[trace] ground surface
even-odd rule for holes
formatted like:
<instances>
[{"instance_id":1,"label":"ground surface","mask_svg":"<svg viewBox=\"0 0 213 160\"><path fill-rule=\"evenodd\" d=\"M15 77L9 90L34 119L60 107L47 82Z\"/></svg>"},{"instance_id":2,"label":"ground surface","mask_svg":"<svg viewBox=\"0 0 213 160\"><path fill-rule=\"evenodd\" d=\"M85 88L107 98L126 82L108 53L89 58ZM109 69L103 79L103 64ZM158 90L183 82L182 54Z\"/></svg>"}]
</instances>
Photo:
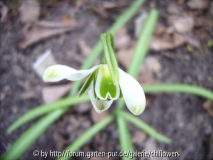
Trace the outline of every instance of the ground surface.
<instances>
[{"instance_id":1,"label":"ground surface","mask_svg":"<svg viewBox=\"0 0 213 160\"><path fill-rule=\"evenodd\" d=\"M53 37L29 47L25 49L20 49L19 44L24 37L23 28L24 24L20 22L20 17L18 13L14 12L9 14L5 22L1 24L0 70L1 78L0 85L1 89L0 112L0 154L6 151L10 146L29 126L33 124L36 120L28 123L10 135L5 132L8 126L24 113L38 105L43 103L41 91L45 84L32 68L32 64L41 53L50 48L57 62L63 64L68 65L75 68L79 68L86 56L82 53L78 42L83 38L91 49L96 42L103 31L108 28L120 13L122 13L131 2L125 1L124 5L118 9L112 9L107 11L110 16L104 18L91 8L101 3L94 0L88 2L84 2L77 12L75 2L65 0L61 2L53 1L49 4L42 3L40 19L45 20L58 20L65 14L70 16L79 22L86 24L82 29ZM179 151L181 155L180 159L213 159L213 119L203 107L205 99L196 96L185 94L175 93L173 94L157 94L147 95L148 103L147 107L144 113L139 117L153 127L158 131L172 139L172 143L168 145L156 141L135 127L129 124L133 144L135 149L139 151L144 150L152 150ZM187 50L188 43L165 51L150 51L147 55L157 57L162 69L153 75L153 79L158 82L173 83L184 83L197 85L213 91L213 54L211 48L206 47L207 42L212 39L212 30L207 26L202 26L189 32L200 42L201 46L193 49L193 53ZM94 123L96 116L89 101L88 103L75 106L75 108L85 108L83 109L72 109L62 117L43 134L28 150L24 155L22 159L39 159L32 156L33 150L41 150L45 151L56 150L61 151ZM117 129L115 121L90 140L85 146L81 148L81 151L120 151ZM168 27L167 20L169 13L165 12L172 1L163 1L156 3L151 1L145 3L145 6L141 8L140 12L148 9L154 6L160 11L160 16L159 22ZM126 26L128 35L135 41L134 32L133 18ZM175 4L185 11L191 12L183 0L182 4ZM187 56L187 59L164 56L168 52L174 55ZM199 11L200 18L209 16L209 10ZM204 29L209 32L204 38L200 38ZM15 4L11 10L17 10L19 4ZM76 53L78 56L78 61L73 59ZM113 105L110 109L109 114L115 109ZM193 11L191 15L197 15Z\"/></svg>"}]
</instances>

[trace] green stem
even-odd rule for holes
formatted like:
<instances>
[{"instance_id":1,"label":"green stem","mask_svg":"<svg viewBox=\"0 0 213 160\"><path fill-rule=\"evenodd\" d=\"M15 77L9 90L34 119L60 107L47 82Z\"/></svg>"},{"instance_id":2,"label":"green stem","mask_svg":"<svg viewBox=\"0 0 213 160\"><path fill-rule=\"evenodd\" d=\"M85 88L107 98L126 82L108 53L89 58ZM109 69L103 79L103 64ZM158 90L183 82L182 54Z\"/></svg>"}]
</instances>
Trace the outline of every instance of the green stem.
<instances>
[{"instance_id":1,"label":"green stem","mask_svg":"<svg viewBox=\"0 0 213 160\"><path fill-rule=\"evenodd\" d=\"M145 93L149 93L166 92L172 92L187 93L192 94L203 97L209 99L213 101L213 92L212 92L201 87L191 85L183 84L155 84L157 85L144 86L143 88Z\"/></svg>"},{"instance_id":2,"label":"green stem","mask_svg":"<svg viewBox=\"0 0 213 160\"><path fill-rule=\"evenodd\" d=\"M109 116L100 122L96 124L91 127L85 132L80 136L65 149L64 152L68 151L69 149L69 152L74 152L76 151L81 147L88 141L97 133L108 125L114 120L114 116L112 115ZM70 157L61 157L60 160L63 160L70 159Z\"/></svg>"},{"instance_id":3,"label":"green stem","mask_svg":"<svg viewBox=\"0 0 213 160\"><path fill-rule=\"evenodd\" d=\"M145 132L152 137L158 140L159 141L166 143L170 143L171 141L170 139L159 133L150 126L140 119L136 117L131 114L127 113L123 111L121 111L117 113L118 115L127 120Z\"/></svg>"}]
</instances>

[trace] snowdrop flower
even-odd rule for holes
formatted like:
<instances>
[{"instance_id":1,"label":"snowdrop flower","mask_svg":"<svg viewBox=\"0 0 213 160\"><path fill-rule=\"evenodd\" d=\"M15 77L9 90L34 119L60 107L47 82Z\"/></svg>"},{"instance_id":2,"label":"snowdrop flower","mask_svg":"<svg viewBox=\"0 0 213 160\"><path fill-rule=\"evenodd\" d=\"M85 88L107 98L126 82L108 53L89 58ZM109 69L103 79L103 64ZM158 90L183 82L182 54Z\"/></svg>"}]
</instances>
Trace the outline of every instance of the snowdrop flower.
<instances>
[{"instance_id":1,"label":"snowdrop flower","mask_svg":"<svg viewBox=\"0 0 213 160\"><path fill-rule=\"evenodd\" d=\"M102 55L101 64L95 66L90 69L86 70L80 70L78 71L70 67L62 65L54 65L47 68L43 76L43 80L46 82L54 82L59 81L65 79L73 81L81 80L87 76L90 75L80 90L78 94L80 96L84 94L89 93L90 98L93 106L98 113L100 113L106 110L110 107L114 100L120 98L124 98L125 103L128 108L133 114L138 115L144 111L146 102L144 93L142 88L140 84L131 76L126 73L118 67L117 63L113 49L114 44L113 41L113 36L109 33L102 33L101 36L102 45L103 45L104 54Z\"/></svg>"},{"instance_id":2,"label":"snowdrop flower","mask_svg":"<svg viewBox=\"0 0 213 160\"><path fill-rule=\"evenodd\" d=\"M133 114L138 115L144 111L146 102L145 97L143 90L141 86L134 78L123 71L123 70L119 69L119 83L115 83L112 78L107 64L100 64L95 66L88 70L76 70L70 67L62 65L54 65L47 68L43 76L43 80L46 82L56 82L65 79L75 81L82 79L89 75L90 75L80 90L78 94L80 96L84 94L89 93L90 98L94 108L99 113L100 113L106 110L110 107L114 100L120 98L124 98L126 104L128 108Z\"/></svg>"}]
</instances>

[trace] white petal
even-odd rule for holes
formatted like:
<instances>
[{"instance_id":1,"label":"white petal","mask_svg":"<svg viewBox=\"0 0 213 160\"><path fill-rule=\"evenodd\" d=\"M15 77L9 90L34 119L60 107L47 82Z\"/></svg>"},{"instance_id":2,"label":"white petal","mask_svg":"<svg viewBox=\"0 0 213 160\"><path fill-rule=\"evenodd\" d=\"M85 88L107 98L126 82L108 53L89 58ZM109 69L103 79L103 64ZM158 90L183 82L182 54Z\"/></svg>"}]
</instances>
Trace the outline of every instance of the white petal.
<instances>
[{"instance_id":1,"label":"white petal","mask_svg":"<svg viewBox=\"0 0 213 160\"><path fill-rule=\"evenodd\" d=\"M119 84L116 84L113 80L110 73L109 69L107 65L102 65L99 69L95 84L95 92L98 98L100 98L102 100L107 100L108 98L114 100L119 98L120 92Z\"/></svg>"},{"instance_id":2,"label":"white petal","mask_svg":"<svg viewBox=\"0 0 213 160\"><path fill-rule=\"evenodd\" d=\"M73 81L79 80L87 76L101 66L102 65L97 65L91 68L92 69L84 70L79 70L79 71L67 66L63 65L55 65L48 67L45 71L43 76L43 80L46 82L54 82L59 81L65 79L67 79Z\"/></svg>"},{"instance_id":3,"label":"white petal","mask_svg":"<svg viewBox=\"0 0 213 160\"><path fill-rule=\"evenodd\" d=\"M93 106L97 113L101 113L109 108L113 102L113 100L108 100L110 101L104 100L99 100L95 99L94 92L94 84L92 81L91 87L89 91L89 95Z\"/></svg>"},{"instance_id":4,"label":"white petal","mask_svg":"<svg viewBox=\"0 0 213 160\"><path fill-rule=\"evenodd\" d=\"M123 97L128 108L133 114L138 115L142 113L144 111L146 103L145 95L143 90L140 84L131 76L126 73L120 69L119 68L120 84L121 89L123 96Z\"/></svg>"}]
</instances>

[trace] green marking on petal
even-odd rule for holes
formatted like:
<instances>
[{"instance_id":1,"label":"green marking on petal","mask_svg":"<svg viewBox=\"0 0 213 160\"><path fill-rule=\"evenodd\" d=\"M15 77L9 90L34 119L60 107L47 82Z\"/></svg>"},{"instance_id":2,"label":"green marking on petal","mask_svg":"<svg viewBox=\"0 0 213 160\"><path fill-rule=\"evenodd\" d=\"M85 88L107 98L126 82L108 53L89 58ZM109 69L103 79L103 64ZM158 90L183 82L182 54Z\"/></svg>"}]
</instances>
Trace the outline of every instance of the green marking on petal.
<instances>
[{"instance_id":1,"label":"green marking on petal","mask_svg":"<svg viewBox=\"0 0 213 160\"><path fill-rule=\"evenodd\" d=\"M90 86L90 85L93 80L95 76L95 72L93 72L89 77L82 87L78 94L80 96L82 96L85 92L86 91L87 91Z\"/></svg>"},{"instance_id":2,"label":"green marking on petal","mask_svg":"<svg viewBox=\"0 0 213 160\"><path fill-rule=\"evenodd\" d=\"M134 113L135 113L137 106L138 105L133 105L132 104L131 109L133 112Z\"/></svg>"},{"instance_id":3,"label":"green marking on petal","mask_svg":"<svg viewBox=\"0 0 213 160\"><path fill-rule=\"evenodd\" d=\"M47 68L47 69L45 73L45 77L52 78L54 78L58 76L59 74L59 72L57 72L57 68L55 67L51 67Z\"/></svg>"},{"instance_id":4,"label":"green marking on petal","mask_svg":"<svg viewBox=\"0 0 213 160\"><path fill-rule=\"evenodd\" d=\"M141 103L139 111L135 114L138 115L142 112L143 108Z\"/></svg>"},{"instance_id":5,"label":"green marking on petal","mask_svg":"<svg viewBox=\"0 0 213 160\"><path fill-rule=\"evenodd\" d=\"M99 72L100 76L99 87L100 96L104 99L106 99L110 98L114 99L119 96L116 95L119 93L118 88L119 88L118 84L115 84L111 76L109 69L107 65L103 66L98 69L100 70Z\"/></svg>"},{"instance_id":6,"label":"green marking on petal","mask_svg":"<svg viewBox=\"0 0 213 160\"><path fill-rule=\"evenodd\" d=\"M119 98L122 99L123 97L123 95L120 87L119 85L120 91L120 93Z\"/></svg>"}]
</instances>

